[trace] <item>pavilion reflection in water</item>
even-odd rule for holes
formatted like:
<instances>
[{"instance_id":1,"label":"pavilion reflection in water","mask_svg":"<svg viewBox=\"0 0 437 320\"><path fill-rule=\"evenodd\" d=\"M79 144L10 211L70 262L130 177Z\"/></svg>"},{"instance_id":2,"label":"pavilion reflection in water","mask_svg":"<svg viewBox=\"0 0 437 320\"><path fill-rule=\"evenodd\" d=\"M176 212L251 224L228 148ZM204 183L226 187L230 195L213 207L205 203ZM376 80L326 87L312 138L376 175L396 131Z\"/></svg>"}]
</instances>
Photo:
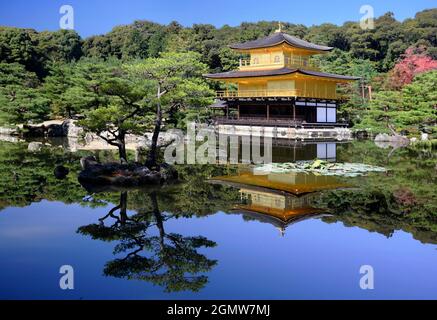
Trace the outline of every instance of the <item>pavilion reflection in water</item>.
<instances>
[{"instance_id":1,"label":"pavilion reflection in water","mask_svg":"<svg viewBox=\"0 0 437 320\"><path fill-rule=\"evenodd\" d=\"M337 158L337 146L341 144L346 144L350 141L321 141L314 139L297 140L283 139L272 139L272 142L270 154L272 155L272 162L282 162L299 161L319 159L331 162L335 162ZM218 152L235 163L239 163L243 162L242 156L243 150L243 136L228 135L228 139L233 139L239 143L232 146L219 146ZM252 145L252 149L254 148L253 141L248 137L245 143L248 145ZM261 149L264 154L267 152L263 143L264 142L261 138Z\"/></svg>"},{"instance_id":2,"label":"pavilion reflection in water","mask_svg":"<svg viewBox=\"0 0 437 320\"><path fill-rule=\"evenodd\" d=\"M246 171L234 176L222 176L216 177L210 180L211 183L220 184L234 187L239 189L241 199L240 203L234 206L233 212L240 214L247 219L254 219L266 223L270 223L278 229L283 236L287 227L295 223L311 218L316 218L329 214L326 208L320 208L315 205L315 201L322 191L348 187L348 184L340 183L335 177L329 176L322 176L309 173L281 173L255 174L250 171Z\"/></svg>"}]
</instances>

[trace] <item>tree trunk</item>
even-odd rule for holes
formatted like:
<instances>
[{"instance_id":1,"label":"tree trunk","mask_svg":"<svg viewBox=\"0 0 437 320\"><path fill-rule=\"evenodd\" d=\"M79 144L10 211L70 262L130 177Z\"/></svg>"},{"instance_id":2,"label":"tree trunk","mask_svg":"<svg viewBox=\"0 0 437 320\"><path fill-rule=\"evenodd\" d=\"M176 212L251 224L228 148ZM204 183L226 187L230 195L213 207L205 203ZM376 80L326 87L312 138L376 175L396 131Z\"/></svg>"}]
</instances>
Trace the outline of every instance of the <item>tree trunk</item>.
<instances>
[{"instance_id":1,"label":"tree trunk","mask_svg":"<svg viewBox=\"0 0 437 320\"><path fill-rule=\"evenodd\" d=\"M127 156L125 140L125 135L124 133L120 133L119 139L117 147L118 147L119 153L120 163L126 163L127 161Z\"/></svg>"},{"instance_id":2,"label":"tree trunk","mask_svg":"<svg viewBox=\"0 0 437 320\"><path fill-rule=\"evenodd\" d=\"M159 231L160 241L160 245L162 251L164 249L165 233L163 219L163 218L159 209L156 192L152 192L149 196L152 206L152 210L155 217L157 227Z\"/></svg>"},{"instance_id":3,"label":"tree trunk","mask_svg":"<svg viewBox=\"0 0 437 320\"><path fill-rule=\"evenodd\" d=\"M128 217L127 214L127 199L128 195L127 191L123 191L120 195L120 220L122 225L125 225L126 222Z\"/></svg>"},{"instance_id":4,"label":"tree trunk","mask_svg":"<svg viewBox=\"0 0 437 320\"><path fill-rule=\"evenodd\" d=\"M162 120L162 111L160 102L158 101L157 105L157 109L155 123L151 144L146 163L146 166L150 168L151 169L157 166L157 158L158 140L161 128ZM158 91L158 97L160 94L158 89Z\"/></svg>"}]
</instances>

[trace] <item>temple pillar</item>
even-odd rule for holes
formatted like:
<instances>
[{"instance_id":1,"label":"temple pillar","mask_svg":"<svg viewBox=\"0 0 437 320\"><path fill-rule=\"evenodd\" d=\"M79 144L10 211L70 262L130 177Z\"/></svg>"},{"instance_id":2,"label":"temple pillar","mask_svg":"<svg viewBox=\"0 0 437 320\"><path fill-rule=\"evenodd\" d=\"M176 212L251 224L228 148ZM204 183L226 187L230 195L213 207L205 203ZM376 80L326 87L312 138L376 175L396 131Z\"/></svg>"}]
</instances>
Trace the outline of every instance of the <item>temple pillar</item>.
<instances>
[{"instance_id":1,"label":"temple pillar","mask_svg":"<svg viewBox=\"0 0 437 320\"><path fill-rule=\"evenodd\" d=\"M293 121L297 120L296 119L296 105L297 104L293 103Z\"/></svg>"},{"instance_id":2,"label":"temple pillar","mask_svg":"<svg viewBox=\"0 0 437 320\"><path fill-rule=\"evenodd\" d=\"M267 116L267 120L271 119L270 118L270 107L268 104L266 107Z\"/></svg>"},{"instance_id":3,"label":"temple pillar","mask_svg":"<svg viewBox=\"0 0 437 320\"><path fill-rule=\"evenodd\" d=\"M239 121L240 117L240 105L237 105L237 118Z\"/></svg>"}]
</instances>

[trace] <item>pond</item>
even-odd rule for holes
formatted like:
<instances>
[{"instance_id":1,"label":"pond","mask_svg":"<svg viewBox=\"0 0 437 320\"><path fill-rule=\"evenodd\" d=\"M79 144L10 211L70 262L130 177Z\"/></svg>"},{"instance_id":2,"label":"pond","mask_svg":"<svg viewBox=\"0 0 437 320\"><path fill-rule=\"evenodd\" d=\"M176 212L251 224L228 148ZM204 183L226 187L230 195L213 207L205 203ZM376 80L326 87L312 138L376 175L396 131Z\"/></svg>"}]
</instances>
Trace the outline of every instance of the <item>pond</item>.
<instances>
[{"instance_id":1,"label":"pond","mask_svg":"<svg viewBox=\"0 0 437 320\"><path fill-rule=\"evenodd\" d=\"M436 153L428 150L378 148L372 141L355 141L347 143L293 143L275 146L272 160L277 163L320 158L332 163L358 163L383 167L388 170L355 177L331 176L301 172L282 172L255 175L247 165L178 165L180 182L160 188L146 188L134 190L85 188L78 183L79 158L91 152L70 152L58 144L29 152L27 142L0 142L0 252L1 258L0 299L352 299L437 298L437 236ZM71 266L74 271L74 290L60 289L61 266ZM373 270L373 289L362 289L363 267ZM62 164L71 171L65 179L57 179L53 173L55 167ZM100 151L95 153L103 162L114 157L110 151Z\"/></svg>"}]
</instances>

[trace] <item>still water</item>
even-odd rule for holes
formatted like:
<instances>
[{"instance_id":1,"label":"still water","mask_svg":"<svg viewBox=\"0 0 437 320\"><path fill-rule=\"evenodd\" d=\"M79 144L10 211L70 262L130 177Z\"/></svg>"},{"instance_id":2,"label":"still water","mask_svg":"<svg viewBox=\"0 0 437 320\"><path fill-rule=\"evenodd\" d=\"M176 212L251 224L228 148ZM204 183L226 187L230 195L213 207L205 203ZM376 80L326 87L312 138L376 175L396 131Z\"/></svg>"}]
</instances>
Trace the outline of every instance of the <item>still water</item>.
<instances>
[{"instance_id":1,"label":"still water","mask_svg":"<svg viewBox=\"0 0 437 320\"><path fill-rule=\"evenodd\" d=\"M39 151L29 152L26 143L0 142L0 299L322 299L437 298L437 237L436 152L425 150L380 148L370 141L356 141L351 143L307 144L276 146L273 152L273 162L289 162L319 158L334 162L351 162L382 166L388 169L388 173L374 173L360 177L329 177L306 173L274 173L255 177L246 166L178 166L180 183L156 189L124 190L85 189L77 181L80 157L91 153L79 152L71 153L59 147L46 147ZM74 268L74 290L61 290L59 268L68 264ZM363 290L360 286L360 268L365 264L374 269L374 290ZM71 170L66 179L55 179L53 172L55 166L62 164ZM103 161L112 159L111 151L95 153Z\"/></svg>"}]
</instances>

